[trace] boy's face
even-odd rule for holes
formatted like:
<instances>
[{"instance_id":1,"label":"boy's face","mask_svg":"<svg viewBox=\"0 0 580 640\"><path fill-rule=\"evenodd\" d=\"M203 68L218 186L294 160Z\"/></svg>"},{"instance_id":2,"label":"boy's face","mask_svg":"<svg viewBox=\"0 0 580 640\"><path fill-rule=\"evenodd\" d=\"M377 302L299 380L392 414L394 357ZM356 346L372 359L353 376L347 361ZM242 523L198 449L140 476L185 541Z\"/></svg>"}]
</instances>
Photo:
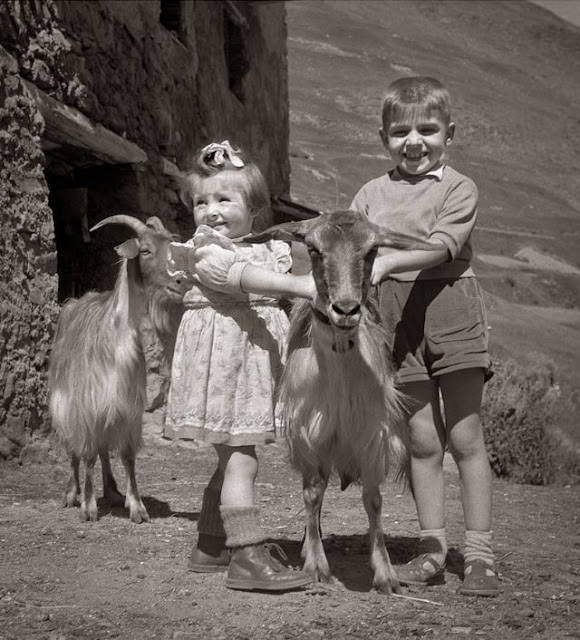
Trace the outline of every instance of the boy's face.
<instances>
[{"instance_id":1,"label":"boy's face","mask_svg":"<svg viewBox=\"0 0 580 640\"><path fill-rule=\"evenodd\" d=\"M446 124L438 113L418 113L409 118L390 122L387 129L380 129L380 135L383 143L391 158L397 167L405 173L414 176L423 174L439 166L447 146L451 143L455 127L454 123Z\"/></svg>"}]
</instances>

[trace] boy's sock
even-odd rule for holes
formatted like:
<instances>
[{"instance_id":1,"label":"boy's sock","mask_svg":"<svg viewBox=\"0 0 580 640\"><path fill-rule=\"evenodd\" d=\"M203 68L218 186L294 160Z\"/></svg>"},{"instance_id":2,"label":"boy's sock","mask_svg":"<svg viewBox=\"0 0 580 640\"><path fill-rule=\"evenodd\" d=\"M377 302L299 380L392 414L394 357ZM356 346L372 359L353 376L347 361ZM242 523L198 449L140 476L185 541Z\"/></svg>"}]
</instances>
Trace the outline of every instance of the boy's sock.
<instances>
[{"instance_id":1,"label":"boy's sock","mask_svg":"<svg viewBox=\"0 0 580 640\"><path fill-rule=\"evenodd\" d=\"M225 547L226 534L224 528L220 511L220 494L209 487L204 490L201 510L197 525L198 533L197 547L211 555L218 555Z\"/></svg>"},{"instance_id":2,"label":"boy's sock","mask_svg":"<svg viewBox=\"0 0 580 640\"><path fill-rule=\"evenodd\" d=\"M422 529L420 532L420 539L418 547L419 553L422 554L426 553L430 556L441 566L445 566L447 552L446 531L444 527L440 529Z\"/></svg>"},{"instance_id":3,"label":"boy's sock","mask_svg":"<svg viewBox=\"0 0 580 640\"><path fill-rule=\"evenodd\" d=\"M492 545L493 531L488 531L465 530L465 537L464 560L466 564L475 560L482 560L493 569L495 563Z\"/></svg>"},{"instance_id":4,"label":"boy's sock","mask_svg":"<svg viewBox=\"0 0 580 640\"><path fill-rule=\"evenodd\" d=\"M247 506L239 507L221 505L220 511L225 531L227 536L226 541L227 548L242 547L250 545L255 545L265 541L266 537L263 530L260 525L258 515L259 511L257 506Z\"/></svg>"}]
</instances>

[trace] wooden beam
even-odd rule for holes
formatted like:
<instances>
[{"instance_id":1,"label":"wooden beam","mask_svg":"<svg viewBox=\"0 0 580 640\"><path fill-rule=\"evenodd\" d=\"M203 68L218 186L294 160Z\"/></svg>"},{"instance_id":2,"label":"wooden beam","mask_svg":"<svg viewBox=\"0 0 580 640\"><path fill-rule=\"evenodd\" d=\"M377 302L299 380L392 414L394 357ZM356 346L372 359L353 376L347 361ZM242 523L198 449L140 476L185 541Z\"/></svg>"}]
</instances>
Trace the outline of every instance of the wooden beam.
<instances>
[{"instance_id":1,"label":"wooden beam","mask_svg":"<svg viewBox=\"0 0 580 640\"><path fill-rule=\"evenodd\" d=\"M43 138L51 144L46 147L54 146L66 148L70 147L79 148L95 158L95 164L103 163L110 164L126 164L143 163L147 161L147 155L140 147L99 124L92 121L78 110L62 103L48 95L33 84L24 80L24 84L34 99L45 122L45 129Z\"/></svg>"}]
</instances>

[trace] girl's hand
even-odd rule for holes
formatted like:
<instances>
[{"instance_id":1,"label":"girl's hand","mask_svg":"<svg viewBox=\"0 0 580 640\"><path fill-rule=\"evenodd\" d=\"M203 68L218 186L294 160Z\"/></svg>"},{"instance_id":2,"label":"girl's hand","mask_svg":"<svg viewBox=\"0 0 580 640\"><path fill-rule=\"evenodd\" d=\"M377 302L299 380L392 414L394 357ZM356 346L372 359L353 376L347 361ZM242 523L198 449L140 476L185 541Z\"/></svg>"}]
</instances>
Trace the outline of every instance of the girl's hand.
<instances>
[{"instance_id":1,"label":"girl's hand","mask_svg":"<svg viewBox=\"0 0 580 640\"><path fill-rule=\"evenodd\" d=\"M239 279L241 275L241 270L246 265L240 262L236 253L230 249L226 249L216 244L207 244L196 249L194 258L195 262L195 274L202 284L214 290L225 292L240 292L240 288ZM234 268L236 262L238 266Z\"/></svg>"},{"instance_id":2,"label":"girl's hand","mask_svg":"<svg viewBox=\"0 0 580 640\"><path fill-rule=\"evenodd\" d=\"M303 280L304 293L306 294L301 297L309 297L307 298L314 301L317 296L317 291L314 278L311 272L302 276L295 276Z\"/></svg>"},{"instance_id":3,"label":"girl's hand","mask_svg":"<svg viewBox=\"0 0 580 640\"><path fill-rule=\"evenodd\" d=\"M235 246L232 240L216 231L212 228L206 225L200 225L197 229L192 241L194 246L197 248L211 244L215 244L227 249L234 251Z\"/></svg>"}]
</instances>

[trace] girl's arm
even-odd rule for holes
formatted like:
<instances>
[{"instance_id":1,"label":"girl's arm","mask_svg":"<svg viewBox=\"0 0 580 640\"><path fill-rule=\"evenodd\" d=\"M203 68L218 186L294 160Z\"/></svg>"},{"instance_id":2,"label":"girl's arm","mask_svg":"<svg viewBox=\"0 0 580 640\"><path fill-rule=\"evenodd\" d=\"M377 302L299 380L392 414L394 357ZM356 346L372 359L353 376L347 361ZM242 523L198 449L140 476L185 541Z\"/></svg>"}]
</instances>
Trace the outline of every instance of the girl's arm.
<instances>
[{"instance_id":1,"label":"girl's arm","mask_svg":"<svg viewBox=\"0 0 580 640\"><path fill-rule=\"evenodd\" d=\"M236 252L214 245L206 245L195 250L194 259L194 273L202 284L210 288L220 291L240 291L276 297L298 297L312 299L315 294L315 286L313 276L309 274L299 276L287 273L277 273L252 264L238 261Z\"/></svg>"},{"instance_id":2,"label":"girl's arm","mask_svg":"<svg viewBox=\"0 0 580 640\"><path fill-rule=\"evenodd\" d=\"M374 262L371 277L371 284L377 285L393 273L399 273L409 271L421 270L431 268L443 263L449 259L449 251L445 244L435 239L432 243L434 246L434 250L402 250L390 252L377 257Z\"/></svg>"},{"instance_id":3,"label":"girl's arm","mask_svg":"<svg viewBox=\"0 0 580 640\"><path fill-rule=\"evenodd\" d=\"M267 270L252 264L246 264L241 272L240 281L241 290L245 292L277 297L297 297L313 299L316 292L315 287L314 280L311 274L301 275L295 275L288 273L279 273Z\"/></svg>"}]
</instances>

